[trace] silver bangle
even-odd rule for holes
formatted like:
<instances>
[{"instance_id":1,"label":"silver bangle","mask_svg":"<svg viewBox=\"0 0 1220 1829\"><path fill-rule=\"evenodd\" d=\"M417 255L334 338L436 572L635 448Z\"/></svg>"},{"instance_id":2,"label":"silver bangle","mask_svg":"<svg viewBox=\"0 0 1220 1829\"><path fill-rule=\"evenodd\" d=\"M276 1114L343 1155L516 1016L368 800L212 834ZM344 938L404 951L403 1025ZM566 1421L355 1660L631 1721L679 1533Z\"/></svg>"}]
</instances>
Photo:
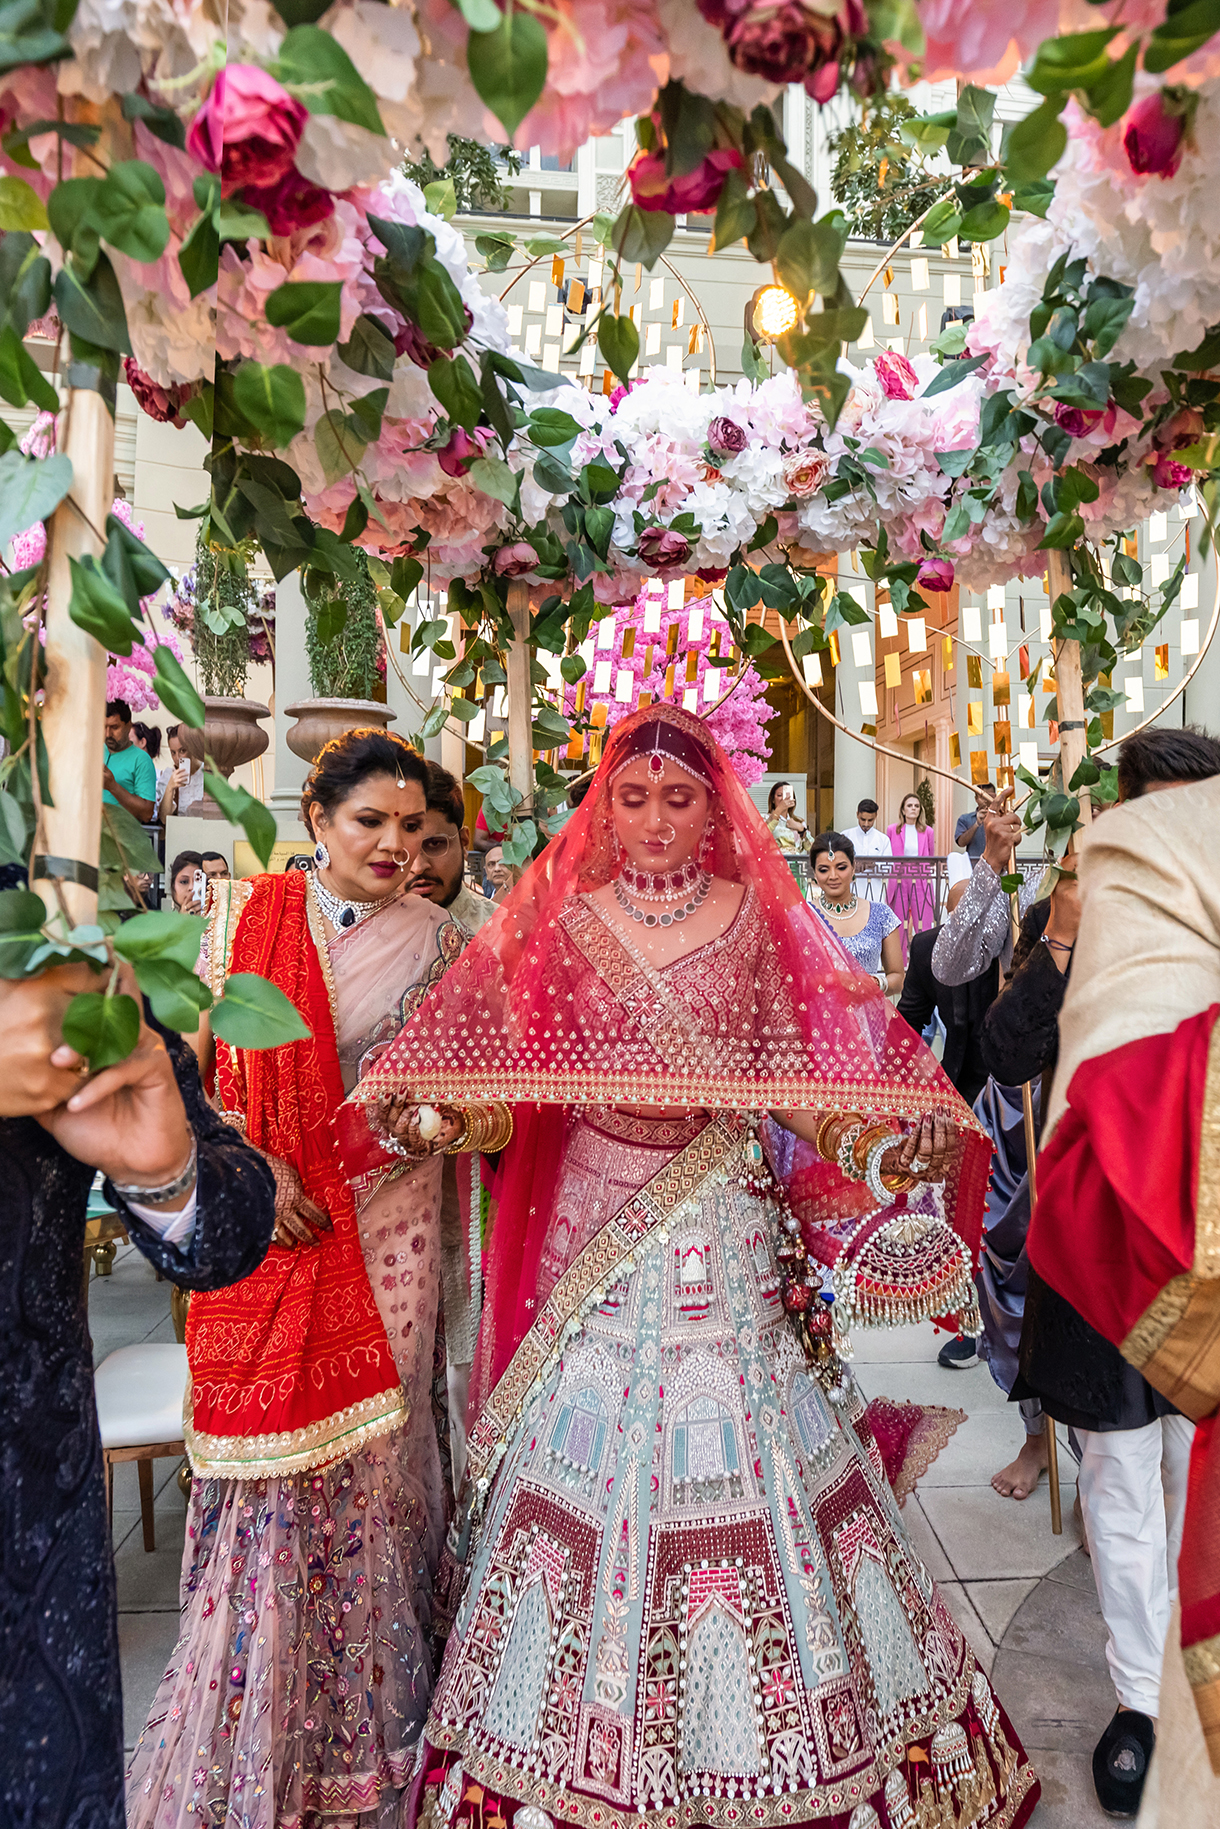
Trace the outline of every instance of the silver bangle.
<instances>
[{"instance_id":1,"label":"silver bangle","mask_svg":"<svg viewBox=\"0 0 1220 1829\"><path fill-rule=\"evenodd\" d=\"M139 1205L158 1206L179 1197L187 1191L196 1179L197 1167L197 1145L193 1136L189 1158L184 1169L169 1182L151 1187L129 1184L122 1184L111 1179L111 1188L127 1202Z\"/></svg>"},{"instance_id":2,"label":"silver bangle","mask_svg":"<svg viewBox=\"0 0 1220 1829\"><path fill-rule=\"evenodd\" d=\"M882 1185L880 1164L883 1157L896 1141L892 1135L875 1143L868 1153L863 1180L880 1207L889 1204L893 1197Z\"/></svg>"}]
</instances>

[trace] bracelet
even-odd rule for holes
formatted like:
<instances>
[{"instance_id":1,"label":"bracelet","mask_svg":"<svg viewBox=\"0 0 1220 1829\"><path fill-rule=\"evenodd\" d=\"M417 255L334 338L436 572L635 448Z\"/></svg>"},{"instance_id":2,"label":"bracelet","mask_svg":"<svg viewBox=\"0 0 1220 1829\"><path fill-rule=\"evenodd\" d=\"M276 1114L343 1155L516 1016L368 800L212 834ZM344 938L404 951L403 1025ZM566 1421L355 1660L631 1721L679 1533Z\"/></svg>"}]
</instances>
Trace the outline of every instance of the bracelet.
<instances>
[{"instance_id":1,"label":"bracelet","mask_svg":"<svg viewBox=\"0 0 1220 1829\"><path fill-rule=\"evenodd\" d=\"M197 1143L192 1135L189 1158L184 1169L169 1182L149 1187L122 1183L111 1180L112 1190L130 1204L134 1202L139 1205L157 1206L177 1198L188 1190L196 1179L197 1167Z\"/></svg>"},{"instance_id":2,"label":"bracelet","mask_svg":"<svg viewBox=\"0 0 1220 1829\"><path fill-rule=\"evenodd\" d=\"M514 1122L511 1107L498 1101L463 1109L464 1129L458 1138L446 1148L444 1154L473 1153L496 1153L506 1147L513 1134Z\"/></svg>"},{"instance_id":3,"label":"bracelet","mask_svg":"<svg viewBox=\"0 0 1220 1829\"><path fill-rule=\"evenodd\" d=\"M892 1145L891 1139L887 1137L876 1142L869 1151L864 1169L863 1180L879 1206L887 1204L888 1192L882 1182L880 1175L880 1163L882 1158Z\"/></svg>"},{"instance_id":4,"label":"bracelet","mask_svg":"<svg viewBox=\"0 0 1220 1829\"><path fill-rule=\"evenodd\" d=\"M1074 950L1074 943L1066 943L1055 940L1043 933L1040 937L1041 943L1052 949L1071 954Z\"/></svg>"},{"instance_id":5,"label":"bracelet","mask_svg":"<svg viewBox=\"0 0 1220 1829\"><path fill-rule=\"evenodd\" d=\"M884 1139L887 1148L900 1140L900 1135L883 1123L876 1122L867 1126L855 1139L852 1152L854 1161L861 1174L865 1173L869 1153L875 1144Z\"/></svg>"},{"instance_id":6,"label":"bracelet","mask_svg":"<svg viewBox=\"0 0 1220 1829\"><path fill-rule=\"evenodd\" d=\"M845 1128L840 1135L837 1153L837 1163L844 1176L853 1180L859 1180L863 1178L860 1170L855 1163L853 1151L855 1143L864 1127L861 1122Z\"/></svg>"}]
</instances>

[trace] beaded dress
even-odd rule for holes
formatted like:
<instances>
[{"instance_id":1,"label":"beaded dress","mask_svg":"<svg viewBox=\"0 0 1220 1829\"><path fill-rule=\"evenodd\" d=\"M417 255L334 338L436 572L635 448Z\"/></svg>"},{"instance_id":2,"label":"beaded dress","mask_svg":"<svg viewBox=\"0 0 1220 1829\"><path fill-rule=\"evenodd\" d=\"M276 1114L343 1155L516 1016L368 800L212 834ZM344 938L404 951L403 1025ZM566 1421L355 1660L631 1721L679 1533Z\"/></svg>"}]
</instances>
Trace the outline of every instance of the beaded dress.
<instances>
[{"instance_id":1,"label":"beaded dress","mask_svg":"<svg viewBox=\"0 0 1220 1829\"><path fill-rule=\"evenodd\" d=\"M1009 1723L910 1540L856 1388L814 1369L789 1320L776 1250L787 1198L758 1141L759 1068L773 1091L812 1057L811 1000L822 990L844 1081L891 1111L956 1101L909 1032L893 1031L891 1080L860 1019L890 1027L879 991L826 942L756 816L741 808L718 752L700 731L737 847L716 846L717 867L770 851L776 874L740 867L743 895L724 933L657 969L587 887L607 798L594 783L574 836L583 865L566 874L564 832L357 1093L370 1108L393 1087L430 1085L439 1098L498 1083L517 1104L517 1132L497 1181L488 1289L471 1398L469 1516L450 1539L465 1579L421 1747L408 1822L513 1828L670 1829L693 1823L1017 1829L1032 1811L1039 1787ZM658 1093L703 1085L704 1101L678 1115L641 1115L646 1084ZM961 1203L976 1199L970 1138L953 1173ZM617 728L602 768L610 769L644 713ZM816 1097L832 1106L834 1066L822 1051ZM620 1060L618 1080L591 1067L603 1048ZM504 991L497 1039L486 1024L496 984ZM799 950L773 916L783 893ZM547 1031L565 1044L544 1068Z\"/></svg>"},{"instance_id":2,"label":"beaded dress","mask_svg":"<svg viewBox=\"0 0 1220 1829\"><path fill-rule=\"evenodd\" d=\"M834 933L844 947L871 976L881 971L881 949L883 940L901 925L898 916L885 903L871 902L868 909L868 918L865 926L855 933L845 934L826 920L815 899L812 905L829 930Z\"/></svg>"}]
</instances>

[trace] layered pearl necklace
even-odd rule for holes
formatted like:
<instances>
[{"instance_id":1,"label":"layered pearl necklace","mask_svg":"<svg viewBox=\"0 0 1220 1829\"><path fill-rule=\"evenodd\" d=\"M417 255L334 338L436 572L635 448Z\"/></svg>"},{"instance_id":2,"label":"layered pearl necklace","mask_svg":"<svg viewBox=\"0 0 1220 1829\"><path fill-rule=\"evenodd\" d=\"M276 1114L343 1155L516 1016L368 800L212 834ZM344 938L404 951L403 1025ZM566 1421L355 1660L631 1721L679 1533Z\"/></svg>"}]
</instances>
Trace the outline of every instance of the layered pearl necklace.
<instances>
[{"instance_id":1,"label":"layered pearl necklace","mask_svg":"<svg viewBox=\"0 0 1220 1829\"><path fill-rule=\"evenodd\" d=\"M680 907L660 912L638 907L629 897L624 886L624 880L628 875L627 867L613 882L612 887L617 904L636 922L647 928L667 928L675 923L684 921L701 907L709 895L713 882L713 876L688 863L681 872L668 873L662 878L652 877L651 873L631 872L637 877L647 877L654 883L663 880L668 882L693 870L696 887L693 894ZM663 900L663 893L673 894L653 889L651 899Z\"/></svg>"},{"instance_id":2,"label":"layered pearl necklace","mask_svg":"<svg viewBox=\"0 0 1220 1829\"><path fill-rule=\"evenodd\" d=\"M343 898L335 894L324 885L316 871L311 873L310 880L321 911L336 931L342 932L356 925L385 904L386 897L370 901Z\"/></svg>"}]
</instances>

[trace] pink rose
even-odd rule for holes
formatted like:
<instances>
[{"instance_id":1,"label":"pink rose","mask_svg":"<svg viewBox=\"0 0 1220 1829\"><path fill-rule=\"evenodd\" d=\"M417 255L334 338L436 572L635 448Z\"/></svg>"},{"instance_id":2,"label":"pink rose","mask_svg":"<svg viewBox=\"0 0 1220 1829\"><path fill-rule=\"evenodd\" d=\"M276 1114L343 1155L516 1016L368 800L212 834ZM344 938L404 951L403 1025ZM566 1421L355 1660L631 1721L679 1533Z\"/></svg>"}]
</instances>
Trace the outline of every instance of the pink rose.
<instances>
[{"instance_id":1,"label":"pink rose","mask_svg":"<svg viewBox=\"0 0 1220 1829\"><path fill-rule=\"evenodd\" d=\"M490 431L480 428L471 433L459 426L454 426L446 446L435 453L437 460L445 474L456 479L464 476L472 463L482 456L486 445L492 436Z\"/></svg>"},{"instance_id":2,"label":"pink rose","mask_svg":"<svg viewBox=\"0 0 1220 1829\"><path fill-rule=\"evenodd\" d=\"M288 236L299 230L311 227L333 214L334 198L330 192L315 185L290 168L275 185L266 188L249 185L243 187L244 201L265 215L272 234L276 236Z\"/></svg>"},{"instance_id":3,"label":"pink rose","mask_svg":"<svg viewBox=\"0 0 1220 1829\"><path fill-rule=\"evenodd\" d=\"M1193 481L1194 472L1188 466L1173 460L1165 453L1160 453L1152 469L1153 480L1157 487L1169 490L1181 489Z\"/></svg>"},{"instance_id":4,"label":"pink rose","mask_svg":"<svg viewBox=\"0 0 1220 1829\"><path fill-rule=\"evenodd\" d=\"M955 574L954 566L948 559L925 559L918 568L917 581L919 586L932 592L939 593L947 592L953 586Z\"/></svg>"},{"instance_id":5,"label":"pink rose","mask_svg":"<svg viewBox=\"0 0 1220 1829\"><path fill-rule=\"evenodd\" d=\"M1159 90L1135 103L1127 113L1123 143L1131 169L1139 175L1158 175L1164 178L1172 177L1179 169L1188 122L1185 110L1177 106L1171 92Z\"/></svg>"},{"instance_id":6,"label":"pink rose","mask_svg":"<svg viewBox=\"0 0 1220 1829\"><path fill-rule=\"evenodd\" d=\"M534 569L538 563L538 556L533 547L525 542L517 542L497 550L492 563L492 570L498 576L512 578L524 575Z\"/></svg>"},{"instance_id":7,"label":"pink rose","mask_svg":"<svg viewBox=\"0 0 1220 1829\"><path fill-rule=\"evenodd\" d=\"M685 563L692 550L690 541L681 534L661 526L653 526L642 530L637 542L637 554L641 561L659 568L672 567Z\"/></svg>"},{"instance_id":8,"label":"pink rose","mask_svg":"<svg viewBox=\"0 0 1220 1829\"><path fill-rule=\"evenodd\" d=\"M264 189L275 185L292 169L306 120L308 110L262 69L251 65L235 64L222 67L207 99L194 118L187 137L187 150L209 170L221 173L224 196L249 184Z\"/></svg>"},{"instance_id":9,"label":"pink rose","mask_svg":"<svg viewBox=\"0 0 1220 1829\"><path fill-rule=\"evenodd\" d=\"M628 174L633 200L640 209L678 214L708 211L715 207L728 174L732 169L744 170L744 160L737 148L724 148L711 151L692 172L666 177L664 155L641 152L629 167Z\"/></svg>"},{"instance_id":10,"label":"pink rose","mask_svg":"<svg viewBox=\"0 0 1220 1829\"><path fill-rule=\"evenodd\" d=\"M896 351L883 351L874 358L874 371L887 399L913 400L919 388L919 378L912 364L906 356Z\"/></svg>"},{"instance_id":11,"label":"pink rose","mask_svg":"<svg viewBox=\"0 0 1220 1829\"><path fill-rule=\"evenodd\" d=\"M784 462L782 474L790 496L796 499L805 499L815 494L825 481L830 471L830 461L820 450L808 449L789 456Z\"/></svg>"},{"instance_id":12,"label":"pink rose","mask_svg":"<svg viewBox=\"0 0 1220 1829\"><path fill-rule=\"evenodd\" d=\"M707 436L707 443L714 452L721 455L735 455L744 450L748 443L748 436L744 428L728 417L723 415L713 418L708 427Z\"/></svg>"},{"instance_id":13,"label":"pink rose","mask_svg":"<svg viewBox=\"0 0 1220 1829\"><path fill-rule=\"evenodd\" d=\"M837 34L833 22L817 20L792 0L784 4L755 4L728 29L727 40L731 60L739 69L773 83L784 84L803 81L818 48L818 26L828 26Z\"/></svg>"}]
</instances>

